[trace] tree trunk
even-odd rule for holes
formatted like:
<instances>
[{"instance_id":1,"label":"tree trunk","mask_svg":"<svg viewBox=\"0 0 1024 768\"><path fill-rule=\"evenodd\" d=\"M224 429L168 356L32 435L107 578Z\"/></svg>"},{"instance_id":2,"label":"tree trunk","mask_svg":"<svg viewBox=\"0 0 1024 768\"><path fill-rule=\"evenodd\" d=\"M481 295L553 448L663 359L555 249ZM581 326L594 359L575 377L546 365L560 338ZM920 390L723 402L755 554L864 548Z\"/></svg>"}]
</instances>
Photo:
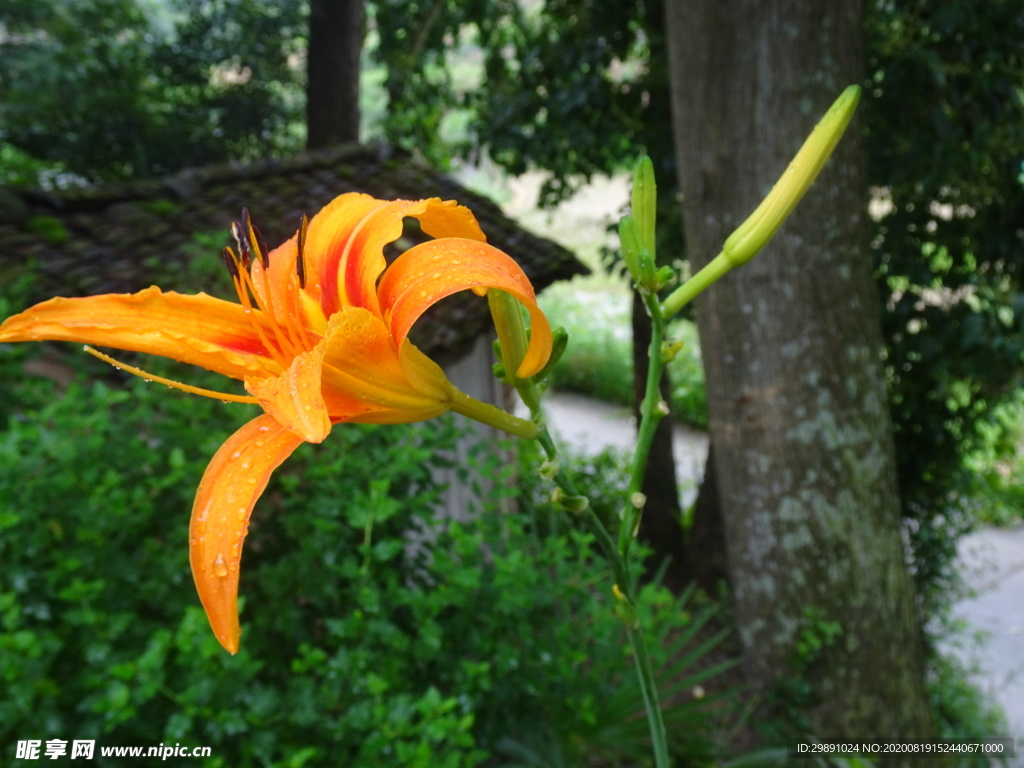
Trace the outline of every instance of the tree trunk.
<instances>
[{"instance_id":1,"label":"tree trunk","mask_svg":"<svg viewBox=\"0 0 1024 768\"><path fill-rule=\"evenodd\" d=\"M359 95L360 61L364 32L364 11L363 0L311 0L310 7L307 67L307 147L311 149L359 140Z\"/></svg>"},{"instance_id":2,"label":"tree trunk","mask_svg":"<svg viewBox=\"0 0 1024 768\"><path fill-rule=\"evenodd\" d=\"M813 693L787 702L803 710L814 732L823 737L885 734L887 738L930 737L934 732L924 688L923 651L901 533L889 411L881 363L880 307L868 252L863 139L856 118L827 169L766 251L699 297L696 308L707 377L711 431L737 622L747 676L758 692L780 692L780 679L801 677ZM768 191L820 117L845 86L863 81L862 2L809 3L804 0L670 0L667 7L676 147L688 249L695 269L703 266Z\"/></svg>"}]
</instances>

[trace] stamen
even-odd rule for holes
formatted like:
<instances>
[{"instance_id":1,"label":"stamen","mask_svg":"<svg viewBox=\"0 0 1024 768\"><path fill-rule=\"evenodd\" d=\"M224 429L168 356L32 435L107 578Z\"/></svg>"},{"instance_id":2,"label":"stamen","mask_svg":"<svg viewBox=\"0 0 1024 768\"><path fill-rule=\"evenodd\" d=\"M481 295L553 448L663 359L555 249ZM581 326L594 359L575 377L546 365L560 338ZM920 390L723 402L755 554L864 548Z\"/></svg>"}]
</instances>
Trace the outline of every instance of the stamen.
<instances>
[{"instance_id":1,"label":"stamen","mask_svg":"<svg viewBox=\"0 0 1024 768\"><path fill-rule=\"evenodd\" d=\"M308 224L308 217L303 213L298 231L297 242L297 247L296 270L299 280L300 288L304 288L306 279L304 257L304 248Z\"/></svg>"},{"instance_id":2,"label":"stamen","mask_svg":"<svg viewBox=\"0 0 1024 768\"><path fill-rule=\"evenodd\" d=\"M232 222L230 230L233 237L239 250L240 261L244 269L248 269L252 261L251 249L247 234L245 233L237 222Z\"/></svg>"},{"instance_id":3,"label":"stamen","mask_svg":"<svg viewBox=\"0 0 1024 768\"><path fill-rule=\"evenodd\" d=\"M278 318L274 307L275 297L269 282L269 250L261 233L253 224L248 209L242 208L241 222L231 222L231 232L242 254L238 257L227 248L225 252L225 259L232 259L234 270L229 265L240 302L250 314L250 319L260 340L279 364L286 369L293 358L309 348L314 342L301 326L295 327L287 323L289 308L298 317L297 306L280 308L287 314L284 318ZM263 290L262 294L256 290L254 282L255 277L250 270L255 257L262 267L260 274ZM266 329L253 312L254 304L266 321ZM297 294L290 296L295 304ZM285 300L291 292L286 291Z\"/></svg>"},{"instance_id":4,"label":"stamen","mask_svg":"<svg viewBox=\"0 0 1024 768\"><path fill-rule=\"evenodd\" d=\"M265 270L269 269L269 250L263 237L259 229L250 222L249 227L250 241L254 246L256 254Z\"/></svg>"},{"instance_id":5,"label":"stamen","mask_svg":"<svg viewBox=\"0 0 1024 768\"><path fill-rule=\"evenodd\" d=\"M259 402L255 397L234 395L196 387L162 377L151 374L133 366L128 365L102 353L90 346L86 345L83 350L97 358L119 369L149 381L157 382L173 388L197 395L229 402L257 404Z\"/></svg>"},{"instance_id":6,"label":"stamen","mask_svg":"<svg viewBox=\"0 0 1024 768\"><path fill-rule=\"evenodd\" d=\"M238 257L230 247L226 246L222 252L222 258L233 280L237 280L239 277L238 262Z\"/></svg>"}]
</instances>

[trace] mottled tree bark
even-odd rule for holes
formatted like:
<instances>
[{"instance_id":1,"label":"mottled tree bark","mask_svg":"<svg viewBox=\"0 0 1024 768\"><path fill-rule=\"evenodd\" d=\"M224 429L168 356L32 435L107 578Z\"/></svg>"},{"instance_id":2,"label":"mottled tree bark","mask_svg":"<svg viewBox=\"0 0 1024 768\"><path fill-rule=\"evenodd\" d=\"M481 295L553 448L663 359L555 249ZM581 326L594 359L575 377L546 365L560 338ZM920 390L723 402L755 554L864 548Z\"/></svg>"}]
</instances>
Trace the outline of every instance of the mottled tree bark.
<instances>
[{"instance_id":1,"label":"mottled tree bark","mask_svg":"<svg viewBox=\"0 0 1024 768\"><path fill-rule=\"evenodd\" d=\"M803 675L816 695L806 712L813 730L823 738L885 733L887 737L931 737L933 728L924 688L923 653L901 533L891 427L881 360L880 310L868 248L863 139L856 118L828 167L766 251L698 298L696 310L707 376L711 432L737 623L749 678L759 692L769 692L780 677L796 675L797 641L835 621L842 634L819 653L803 653ZM847 85L863 81L862 2L810 3L803 0L669 0L667 5L676 148L688 248L695 270L716 254L724 240L766 194L822 114Z\"/></svg>"},{"instance_id":2,"label":"mottled tree bark","mask_svg":"<svg viewBox=\"0 0 1024 768\"><path fill-rule=\"evenodd\" d=\"M309 40L307 66L307 147L311 149L359 140L359 95L360 61L364 32L364 11L363 0L310 0Z\"/></svg>"}]
</instances>

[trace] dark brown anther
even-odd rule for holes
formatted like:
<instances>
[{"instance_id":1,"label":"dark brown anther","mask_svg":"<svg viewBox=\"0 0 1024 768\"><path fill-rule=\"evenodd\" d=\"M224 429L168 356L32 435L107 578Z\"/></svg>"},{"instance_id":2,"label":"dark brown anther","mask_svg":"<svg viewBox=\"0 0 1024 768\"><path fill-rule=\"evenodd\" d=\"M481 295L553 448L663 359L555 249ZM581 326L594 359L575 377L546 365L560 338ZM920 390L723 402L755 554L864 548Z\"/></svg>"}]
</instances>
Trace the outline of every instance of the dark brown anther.
<instances>
[{"instance_id":1,"label":"dark brown anther","mask_svg":"<svg viewBox=\"0 0 1024 768\"><path fill-rule=\"evenodd\" d=\"M248 214L247 210L243 209L243 224L241 225L237 222L232 222L231 227L231 233L237 244L240 255L240 260L244 268L248 269L249 265L251 264L252 258L248 229L245 223L248 218Z\"/></svg>"},{"instance_id":2,"label":"dark brown anther","mask_svg":"<svg viewBox=\"0 0 1024 768\"><path fill-rule=\"evenodd\" d=\"M250 223L252 239L254 242L255 248L264 270L269 269L269 250L265 241L259 229Z\"/></svg>"},{"instance_id":3,"label":"dark brown anther","mask_svg":"<svg viewBox=\"0 0 1024 768\"><path fill-rule=\"evenodd\" d=\"M234 280L239 279L240 275L238 268L238 261L237 257L230 247L225 247L222 252L222 258L229 272Z\"/></svg>"},{"instance_id":4,"label":"dark brown anther","mask_svg":"<svg viewBox=\"0 0 1024 768\"><path fill-rule=\"evenodd\" d=\"M304 288L306 279L305 274L304 249L308 224L308 217L304 214L301 219L297 237L297 248L296 269L299 281L300 287Z\"/></svg>"}]
</instances>

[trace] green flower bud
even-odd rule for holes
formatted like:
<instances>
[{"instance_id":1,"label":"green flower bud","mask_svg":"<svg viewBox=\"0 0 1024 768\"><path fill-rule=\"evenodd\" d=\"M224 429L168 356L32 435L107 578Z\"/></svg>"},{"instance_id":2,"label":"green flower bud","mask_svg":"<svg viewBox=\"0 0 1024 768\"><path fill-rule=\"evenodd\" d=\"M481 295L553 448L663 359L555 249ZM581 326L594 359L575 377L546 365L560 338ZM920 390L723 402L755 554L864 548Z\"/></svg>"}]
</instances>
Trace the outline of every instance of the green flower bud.
<instances>
[{"instance_id":1,"label":"green flower bud","mask_svg":"<svg viewBox=\"0 0 1024 768\"><path fill-rule=\"evenodd\" d=\"M631 214L637 225L639 237L642 246L648 249L652 255L656 253L656 235L657 191L652 161L645 155L640 158L635 166L631 196Z\"/></svg>"},{"instance_id":2,"label":"green flower bud","mask_svg":"<svg viewBox=\"0 0 1024 768\"><path fill-rule=\"evenodd\" d=\"M850 86L839 97L816 127L768 195L749 218L729 236L723 247L723 253L735 267L746 263L764 247L785 220L813 182L834 150L850 121L859 101L861 90L859 86Z\"/></svg>"}]
</instances>

